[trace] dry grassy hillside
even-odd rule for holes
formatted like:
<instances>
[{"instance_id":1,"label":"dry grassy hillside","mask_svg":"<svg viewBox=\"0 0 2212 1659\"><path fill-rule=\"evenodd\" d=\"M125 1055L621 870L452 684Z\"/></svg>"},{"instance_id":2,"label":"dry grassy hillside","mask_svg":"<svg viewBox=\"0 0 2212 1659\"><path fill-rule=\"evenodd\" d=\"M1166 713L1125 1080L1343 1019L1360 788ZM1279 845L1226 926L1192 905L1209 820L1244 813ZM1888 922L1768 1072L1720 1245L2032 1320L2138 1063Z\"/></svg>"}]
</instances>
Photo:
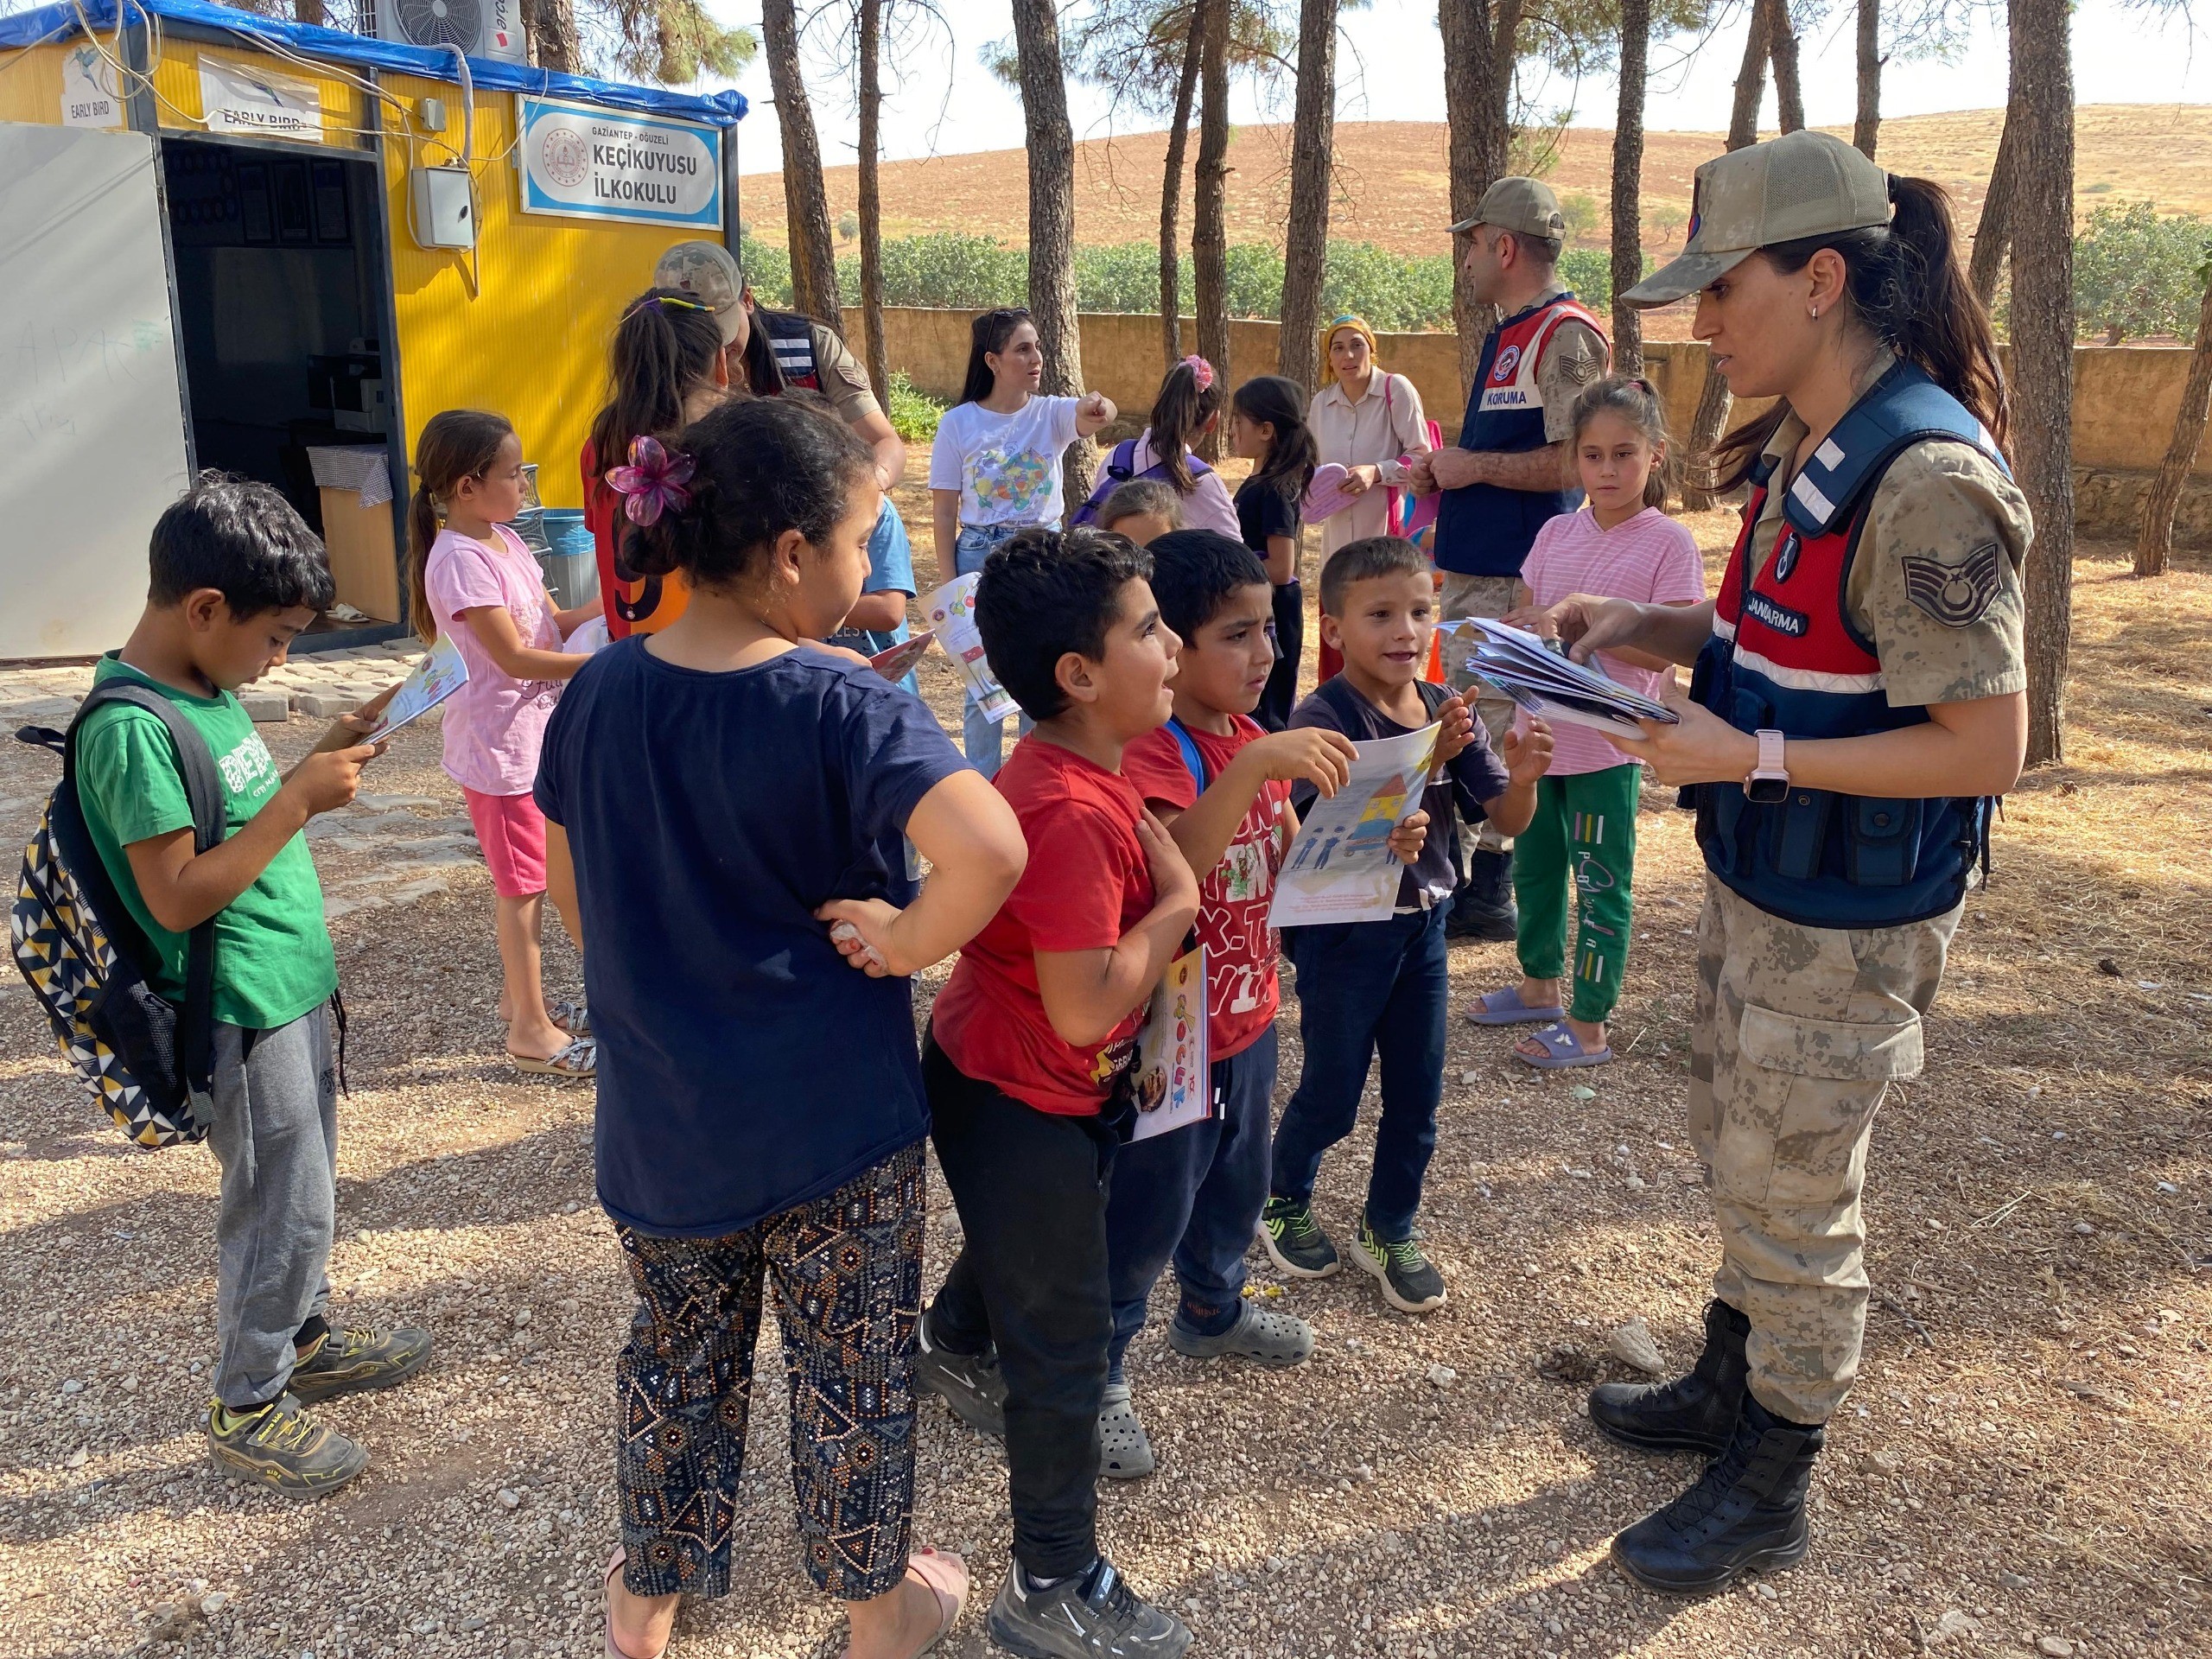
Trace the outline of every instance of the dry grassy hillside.
<instances>
[{"instance_id":1,"label":"dry grassy hillside","mask_svg":"<svg viewBox=\"0 0 2212 1659\"><path fill-rule=\"evenodd\" d=\"M1332 213L1332 234L1411 253L1441 251L1439 228L1449 221L1445 127L1440 124L1363 122L1337 127L1340 196ZM2100 200L2150 199L2167 211L2212 212L2212 106L2089 105L2076 111L2078 194L2084 209ZM1026 236L1025 154L1011 149L887 164L882 171L887 236L983 229L1009 243ZM1088 245L1146 240L1155 235L1165 134L1150 132L1079 143L1077 162L1078 236ZM2003 111L1993 109L1892 119L1882 126L1881 160L1894 170L1932 176L1955 190L1969 224L1977 217L1999 136ZM1287 207L1287 126L1238 127L1230 145L1230 241L1280 243ZM1649 135L1643 173L1646 204L1659 208L1686 217L1694 168L1720 149L1719 133L1656 132ZM1603 208L1609 188L1611 130L1571 129L1548 176L1556 189L1588 192ZM779 244L785 235L780 174L757 174L743 179L741 212L758 236ZM856 206L855 168L841 166L826 174L831 219ZM1601 245L1608 232L1601 219L1581 239ZM1646 232L1654 252L1668 245Z\"/></svg>"}]
</instances>

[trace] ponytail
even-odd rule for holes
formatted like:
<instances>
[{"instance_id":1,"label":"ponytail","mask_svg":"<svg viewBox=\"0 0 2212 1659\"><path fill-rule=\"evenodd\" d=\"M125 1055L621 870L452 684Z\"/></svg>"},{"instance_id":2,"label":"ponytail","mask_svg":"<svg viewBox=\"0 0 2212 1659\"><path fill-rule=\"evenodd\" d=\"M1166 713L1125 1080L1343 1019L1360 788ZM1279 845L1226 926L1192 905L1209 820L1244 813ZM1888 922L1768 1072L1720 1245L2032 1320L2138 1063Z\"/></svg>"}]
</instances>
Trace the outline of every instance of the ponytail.
<instances>
[{"instance_id":1,"label":"ponytail","mask_svg":"<svg viewBox=\"0 0 2212 1659\"><path fill-rule=\"evenodd\" d=\"M1675 458L1669 448L1663 401L1653 382L1646 377L1610 375L1587 385L1576 397L1569 410L1573 443L1579 448L1586 423L1599 412L1611 412L1628 423L1655 452L1655 461L1648 474L1641 500L1646 507L1664 508L1675 470Z\"/></svg>"},{"instance_id":2,"label":"ponytail","mask_svg":"<svg viewBox=\"0 0 2212 1659\"><path fill-rule=\"evenodd\" d=\"M497 461L500 448L515 431L505 416L481 410L446 410L430 418L417 442L414 468L416 482L408 511L409 544L406 573L408 611L416 633L425 644L436 640L437 621L427 593L426 575L428 555L439 532L442 516L439 506L465 479L482 477Z\"/></svg>"},{"instance_id":3,"label":"ponytail","mask_svg":"<svg viewBox=\"0 0 2212 1659\"><path fill-rule=\"evenodd\" d=\"M1302 500L1319 461L1318 443L1305 419L1305 393L1294 382L1278 375L1265 375L1246 381L1235 391L1233 407L1255 423L1271 425L1275 432L1266 458L1255 467L1250 480L1274 488L1294 507Z\"/></svg>"},{"instance_id":4,"label":"ponytail","mask_svg":"<svg viewBox=\"0 0 2212 1659\"><path fill-rule=\"evenodd\" d=\"M1189 466L1188 452L1193 442L1220 410L1221 391L1211 365L1202 358L1185 358L1170 369L1161 384L1147 421L1162 470L1179 494L1187 494L1197 485Z\"/></svg>"},{"instance_id":5,"label":"ponytail","mask_svg":"<svg viewBox=\"0 0 2212 1659\"><path fill-rule=\"evenodd\" d=\"M1990 321L1961 264L1950 194L1933 181L1890 175L1887 181L1893 215L1887 226L1803 238L1762 248L1758 254L1784 274L1800 270L1822 248L1833 248L1846 262L1848 301L1854 313L1883 345L1929 375L1988 429L2001 452L2007 448L2009 403ZM1789 410L1779 401L1770 410L1732 430L1717 445L1710 462L1711 487L1726 492L1745 482Z\"/></svg>"},{"instance_id":6,"label":"ponytail","mask_svg":"<svg viewBox=\"0 0 2212 1659\"><path fill-rule=\"evenodd\" d=\"M626 461L632 441L642 435L670 439L683 426L683 400L694 390L713 382L715 360L724 350L721 330L712 312L683 290L656 288L636 298L623 312L610 345L609 399L594 419L588 437L594 467L601 474Z\"/></svg>"}]
</instances>

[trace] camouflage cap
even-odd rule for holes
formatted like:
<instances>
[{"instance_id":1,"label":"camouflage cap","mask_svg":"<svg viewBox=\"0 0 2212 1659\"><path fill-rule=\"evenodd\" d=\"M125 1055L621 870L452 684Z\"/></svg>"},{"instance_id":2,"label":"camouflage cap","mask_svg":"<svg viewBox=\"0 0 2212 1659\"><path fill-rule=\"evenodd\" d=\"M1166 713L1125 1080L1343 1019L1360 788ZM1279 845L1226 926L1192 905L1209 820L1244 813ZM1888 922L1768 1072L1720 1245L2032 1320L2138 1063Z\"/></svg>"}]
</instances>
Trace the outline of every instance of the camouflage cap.
<instances>
[{"instance_id":1,"label":"camouflage cap","mask_svg":"<svg viewBox=\"0 0 2212 1659\"><path fill-rule=\"evenodd\" d=\"M1688 238L1682 253L1619 296L1625 305L1643 308L1667 304L1703 289L1758 249L1802 238L1886 226L1891 217L1886 173L1853 146L1828 134L1802 129L1772 141L1726 153L1698 168Z\"/></svg>"},{"instance_id":2,"label":"camouflage cap","mask_svg":"<svg viewBox=\"0 0 2212 1659\"><path fill-rule=\"evenodd\" d=\"M677 289L690 295L714 313L726 344L737 337L745 322L741 300L745 285L741 269L730 251L719 243L689 239L672 245L663 252L653 274L653 287Z\"/></svg>"},{"instance_id":3,"label":"camouflage cap","mask_svg":"<svg viewBox=\"0 0 2212 1659\"><path fill-rule=\"evenodd\" d=\"M1480 225L1490 225L1532 238L1564 239L1567 228L1554 193L1545 184L1530 177L1508 176L1494 181L1484 194L1472 215L1447 227L1449 233L1456 234Z\"/></svg>"}]
</instances>

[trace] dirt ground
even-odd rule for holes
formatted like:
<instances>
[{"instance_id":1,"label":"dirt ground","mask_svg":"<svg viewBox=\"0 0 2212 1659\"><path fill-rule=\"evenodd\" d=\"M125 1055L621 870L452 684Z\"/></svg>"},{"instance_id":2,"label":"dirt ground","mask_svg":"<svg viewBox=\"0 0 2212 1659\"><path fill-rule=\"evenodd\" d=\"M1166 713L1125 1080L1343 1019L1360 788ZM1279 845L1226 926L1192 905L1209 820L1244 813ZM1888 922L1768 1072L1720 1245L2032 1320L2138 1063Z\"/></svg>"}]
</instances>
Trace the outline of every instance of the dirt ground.
<instances>
[{"instance_id":1,"label":"dirt ground","mask_svg":"<svg viewBox=\"0 0 2212 1659\"><path fill-rule=\"evenodd\" d=\"M1442 123L1340 121L1335 128L1338 193L1331 207L1331 234L1412 255L1444 252L1448 201L1446 128ZM2212 211L2212 110L2198 105L2085 105L2075 110L2077 201L2082 212L2102 201L2152 200L2164 213ZM988 227L1011 245L1026 236L1026 154L1009 149L885 163L882 171L887 237ZM1155 240L1166 135L1157 131L1078 137L1076 217L1086 245ZM1954 191L1967 230L1978 219L2002 127L2001 108L1886 119L1880 129L1881 160L1890 169L1936 179ZM1288 125L1237 125L1227 156L1236 185L1229 200L1229 241L1280 244L1288 202ZM1719 132L1650 132L1641 173L1646 245L1655 254L1678 247L1688 219L1694 168L1721 149ZM1599 209L1579 245L1607 246L1611 137L1609 128L1570 128L1546 177L1556 190L1587 193ZM755 234L780 245L787 228L780 174L747 175L741 181L742 213ZM857 207L856 168L824 168L830 218ZM1674 222L1663 235L1658 216L1671 210ZM1186 195L1182 225L1192 223Z\"/></svg>"},{"instance_id":2,"label":"dirt ground","mask_svg":"<svg viewBox=\"0 0 2212 1659\"><path fill-rule=\"evenodd\" d=\"M1452 1299L1426 1321L1391 1313L1362 1274L1282 1286L1259 1256L1254 1281L1319 1331L1314 1362L1289 1375L1200 1367L1167 1351L1158 1308L1129 1364L1161 1471L1102 1496L1103 1541L1134 1584L1185 1613L1205 1656L1525 1656L2200 1655L2212 1649L2212 572L2200 558L2152 584L2130 580L2116 548L2091 547L2079 563L2068 764L2037 772L2007 803L1991 886L1971 897L1920 1077L1878 1120L1867 1204L1876 1293L1863 1376L1819 1469L1809 1560L1706 1600L1669 1601L1630 1587L1605 1560L1609 1536L1694 1478L1687 1460L1639 1458L1599 1439L1580 1410L1615 1325L1644 1318L1673 1363L1692 1353L1715 1244L1683 1127L1690 944L1701 878L1685 820L1647 791L1636 948L1611 1068L1539 1079L1507 1058L1508 1039L1453 1022L1442 1125L1421 1224ZM94 1115L19 987L0 999L0 1655L34 1659L162 1653L277 1659L598 1654L600 1573L613 1541L610 1364L631 1309L612 1236L593 1198L590 1088L518 1077L500 1059L489 890L480 863L448 858L461 808L426 721L403 734L361 803L317 838L350 1014L334 1283L343 1314L429 1325L440 1357L406 1389L334 1403L327 1415L372 1449L368 1475L332 1501L301 1509L224 1484L203 1452L216 1168L204 1150L137 1153ZM795 1565L779 1371L763 1363L734 1595L683 1614L677 1655L827 1658L842 1625ZM967 1552L988 1597L1009 1539L1002 1457L929 1400L922 1411L917 1536ZM0 830L27 833L54 773L44 754L0 746ZM1351 1225L1370 1145L1364 1128L1325 1163L1318 1208L1334 1230ZM1506 979L1508 947L1464 944L1452 952L1455 1003ZM978 1606L944 1649L963 1659L988 1652ZM955 1229L939 1185L931 1232L933 1282ZM315 735L298 717L266 731L287 762ZM572 994L577 964L556 941L548 982ZM1287 1019L1282 1095L1299 1074L1294 1017ZM950 673L936 661L927 690L950 713ZM1728 521L1709 514L1694 526L1716 552Z\"/></svg>"}]
</instances>

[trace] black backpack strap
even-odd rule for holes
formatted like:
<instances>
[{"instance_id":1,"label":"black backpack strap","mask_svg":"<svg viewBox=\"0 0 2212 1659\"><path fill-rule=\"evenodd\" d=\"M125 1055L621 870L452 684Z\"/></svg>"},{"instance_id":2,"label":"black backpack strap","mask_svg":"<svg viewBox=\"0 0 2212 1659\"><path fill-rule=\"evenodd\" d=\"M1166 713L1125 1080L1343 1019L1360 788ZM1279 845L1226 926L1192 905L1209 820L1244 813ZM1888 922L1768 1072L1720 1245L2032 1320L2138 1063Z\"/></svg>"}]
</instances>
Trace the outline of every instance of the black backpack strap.
<instances>
[{"instance_id":1,"label":"black backpack strap","mask_svg":"<svg viewBox=\"0 0 2212 1659\"><path fill-rule=\"evenodd\" d=\"M80 704L65 738L63 784L73 796L76 792L75 759L78 734L89 715L102 707L120 703L139 709L160 720L172 740L194 823L195 855L205 854L226 838L226 799L213 756L203 736L170 698L147 683L118 679L97 684ZM192 928L188 938L185 1001L181 1020L180 1065L188 1089L208 1093L212 1080L213 917Z\"/></svg>"}]
</instances>

